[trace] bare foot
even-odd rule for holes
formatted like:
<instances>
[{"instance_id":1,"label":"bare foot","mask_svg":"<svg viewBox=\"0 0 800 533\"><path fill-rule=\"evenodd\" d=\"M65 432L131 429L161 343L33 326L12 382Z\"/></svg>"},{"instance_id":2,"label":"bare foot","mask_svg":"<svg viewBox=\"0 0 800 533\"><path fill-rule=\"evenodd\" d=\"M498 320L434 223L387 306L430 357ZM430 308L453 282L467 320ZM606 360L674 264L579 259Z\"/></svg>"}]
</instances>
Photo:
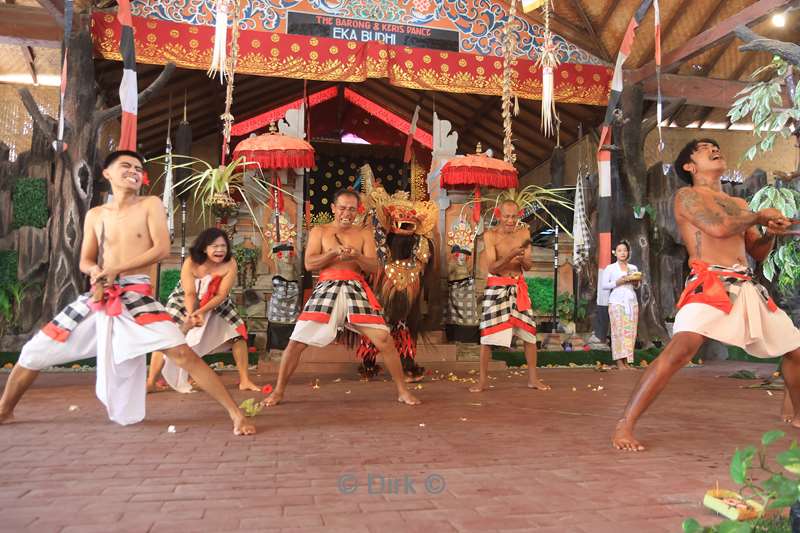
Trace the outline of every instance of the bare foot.
<instances>
[{"instance_id":1,"label":"bare foot","mask_svg":"<svg viewBox=\"0 0 800 533\"><path fill-rule=\"evenodd\" d=\"M794 428L800 428L800 418L796 417L790 423L790 425Z\"/></svg>"},{"instance_id":2,"label":"bare foot","mask_svg":"<svg viewBox=\"0 0 800 533\"><path fill-rule=\"evenodd\" d=\"M10 412L0 412L0 425L14 421L14 418L13 411L8 411Z\"/></svg>"},{"instance_id":3,"label":"bare foot","mask_svg":"<svg viewBox=\"0 0 800 533\"><path fill-rule=\"evenodd\" d=\"M469 388L469 392L476 393L482 392L482 391L486 390L487 386L486 382L479 382L478 384L473 386Z\"/></svg>"},{"instance_id":4,"label":"bare foot","mask_svg":"<svg viewBox=\"0 0 800 533\"><path fill-rule=\"evenodd\" d=\"M612 440L612 444L617 450L628 451L634 451L636 452L645 450L644 446L634 438L632 431L628 426L624 424L624 420L621 420L617 425Z\"/></svg>"},{"instance_id":5,"label":"bare foot","mask_svg":"<svg viewBox=\"0 0 800 533\"><path fill-rule=\"evenodd\" d=\"M409 405L416 405L421 404L421 401L414 396L408 391L403 391L405 392L400 393L398 397L398 402L400 402Z\"/></svg>"},{"instance_id":6,"label":"bare foot","mask_svg":"<svg viewBox=\"0 0 800 533\"><path fill-rule=\"evenodd\" d=\"M253 435L256 433L256 429L254 425L246 420L245 416L242 416L234 420L234 427L233 431L235 435L240 436Z\"/></svg>"},{"instance_id":7,"label":"bare foot","mask_svg":"<svg viewBox=\"0 0 800 533\"><path fill-rule=\"evenodd\" d=\"M267 407L274 406L278 405L282 400L283 394L276 391L273 391L268 397L261 402L262 405Z\"/></svg>"},{"instance_id":8,"label":"bare foot","mask_svg":"<svg viewBox=\"0 0 800 533\"><path fill-rule=\"evenodd\" d=\"M539 379L538 378L533 381L529 381L528 386L528 388L532 388L533 389L546 391L547 390L551 390L551 387L543 382Z\"/></svg>"},{"instance_id":9,"label":"bare foot","mask_svg":"<svg viewBox=\"0 0 800 533\"><path fill-rule=\"evenodd\" d=\"M153 393L162 392L168 390L169 387L160 383L161 382L157 382L152 384L150 383L147 384L147 393Z\"/></svg>"},{"instance_id":10,"label":"bare foot","mask_svg":"<svg viewBox=\"0 0 800 533\"><path fill-rule=\"evenodd\" d=\"M261 387L260 387L251 381L247 380L248 381L244 381L240 382L239 386L239 390L242 391L246 391L246 390L259 392L261 391Z\"/></svg>"}]
</instances>

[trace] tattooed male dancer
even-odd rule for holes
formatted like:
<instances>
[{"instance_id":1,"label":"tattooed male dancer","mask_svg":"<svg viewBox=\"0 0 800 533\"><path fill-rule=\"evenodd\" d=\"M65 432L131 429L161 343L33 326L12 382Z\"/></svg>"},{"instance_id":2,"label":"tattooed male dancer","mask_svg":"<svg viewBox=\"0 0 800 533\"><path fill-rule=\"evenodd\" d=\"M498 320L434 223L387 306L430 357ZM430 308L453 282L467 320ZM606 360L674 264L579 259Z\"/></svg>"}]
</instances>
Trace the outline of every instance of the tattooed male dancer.
<instances>
[{"instance_id":1,"label":"tattooed male dancer","mask_svg":"<svg viewBox=\"0 0 800 533\"><path fill-rule=\"evenodd\" d=\"M689 262L692 270L678 304L672 339L659 356L647 369L634 390L622 417L617 424L612 441L618 450L640 451L645 449L633 434L635 423L663 389L671 377L688 363L706 339L713 339L742 348L755 357L783 356L783 372L795 412L800 411L800 333L786 313L777 307L764 288L752 279L753 274L747 266L747 254L757 261L764 261L774 244L775 236L788 232L791 221L774 208L755 212L749 211L746 201L728 195L721 190L720 179L727 167L717 143L709 138L689 142L675 160L675 169L679 177L691 185L676 192L674 208L677 224L689 254ZM792 425L800 428L800 418L794 418ZM763 235L758 226L766 227Z\"/></svg>"}]
</instances>

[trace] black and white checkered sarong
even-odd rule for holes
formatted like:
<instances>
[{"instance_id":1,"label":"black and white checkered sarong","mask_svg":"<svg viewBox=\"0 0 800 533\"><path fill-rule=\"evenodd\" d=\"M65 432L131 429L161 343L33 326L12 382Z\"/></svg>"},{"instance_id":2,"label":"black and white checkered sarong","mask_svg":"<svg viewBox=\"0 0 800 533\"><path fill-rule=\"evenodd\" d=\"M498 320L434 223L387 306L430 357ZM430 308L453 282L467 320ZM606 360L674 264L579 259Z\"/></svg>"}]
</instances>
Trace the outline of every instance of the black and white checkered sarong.
<instances>
[{"instance_id":1,"label":"black and white checkered sarong","mask_svg":"<svg viewBox=\"0 0 800 533\"><path fill-rule=\"evenodd\" d=\"M461 280L451 281L448 284L449 291L447 311L445 321L448 324L452 324L466 326L474 326L478 324L479 320L475 290L475 279L470 277Z\"/></svg>"},{"instance_id":2,"label":"black and white checkered sarong","mask_svg":"<svg viewBox=\"0 0 800 533\"><path fill-rule=\"evenodd\" d=\"M187 310L185 304L185 293L180 283L176 287L170 295L167 302L166 309L169 314L176 323L182 324L186 318L187 314ZM212 311L228 322L232 327L238 331L246 331L246 327L244 322L241 318L235 305L228 296L218 305Z\"/></svg>"},{"instance_id":3,"label":"black and white checkered sarong","mask_svg":"<svg viewBox=\"0 0 800 533\"><path fill-rule=\"evenodd\" d=\"M306 320L325 323L329 321L335 303L342 287L346 295L348 320L353 324L364 323L385 323L381 311L370 303L366 290L358 280L326 280L318 283L315 287L298 320Z\"/></svg>"},{"instance_id":4,"label":"black and white checkered sarong","mask_svg":"<svg viewBox=\"0 0 800 533\"><path fill-rule=\"evenodd\" d=\"M131 314L136 322L140 324L145 324L162 320L169 320L163 305L149 295L150 289L143 291L132 290L133 286L144 287L150 287L150 278L146 275L133 275L120 278L117 284L121 291L120 297L122 304ZM70 334L92 311L90 307L91 299L91 293L85 293L69 304L41 329L55 341L64 342Z\"/></svg>"},{"instance_id":5,"label":"black and white checkered sarong","mask_svg":"<svg viewBox=\"0 0 800 533\"><path fill-rule=\"evenodd\" d=\"M484 291L482 306L482 317L480 325L481 335L487 335L508 328L520 328L535 334L536 327L532 308L521 313L517 308L517 285L505 285L487 286Z\"/></svg>"}]
</instances>

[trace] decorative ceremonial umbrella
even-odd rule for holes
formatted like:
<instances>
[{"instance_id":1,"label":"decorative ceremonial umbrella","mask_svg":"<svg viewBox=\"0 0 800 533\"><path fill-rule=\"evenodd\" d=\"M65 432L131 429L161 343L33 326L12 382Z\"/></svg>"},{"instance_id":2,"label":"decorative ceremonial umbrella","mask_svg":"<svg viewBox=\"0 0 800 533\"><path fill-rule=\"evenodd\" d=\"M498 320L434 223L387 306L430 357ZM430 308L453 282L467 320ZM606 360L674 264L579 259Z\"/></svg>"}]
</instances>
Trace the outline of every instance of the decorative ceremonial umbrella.
<instances>
[{"instance_id":1,"label":"decorative ceremonial umbrella","mask_svg":"<svg viewBox=\"0 0 800 533\"><path fill-rule=\"evenodd\" d=\"M481 152L481 147L479 143L474 154L457 156L445 163L440 172L440 185L444 188L462 188L474 186L475 190L475 202L473 206L473 219L477 222L480 218L480 187L485 186L502 189L514 188L518 187L518 173L513 164L492 157L487 154Z\"/></svg>"},{"instance_id":2,"label":"decorative ceremonial umbrella","mask_svg":"<svg viewBox=\"0 0 800 533\"><path fill-rule=\"evenodd\" d=\"M261 168L274 169L297 168L308 168L314 166L314 149L309 143L301 139L272 131L269 133L249 138L242 141L237 145L233 153L233 158L244 157L247 163L257 163Z\"/></svg>"},{"instance_id":3,"label":"decorative ceremonial umbrella","mask_svg":"<svg viewBox=\"0 0 800 533\"><path fill-rule=\"evenodd\" d=\"M280 242L280 213L283 209L283 195L277 182L276 169L299 168L309 168L314 166L314 149L309 143L299 138L289 136L278 133L273 122L268 133L246 139L240 142L234 150L233 155L234 160L243 157L245 162L257 164L261 169L270 168L275 192L273 208L275 219L276 242Z\"/></svg>"},{"instance_id":4,"label":"decorative ceremonial umbrella","mask_svg":"<svg viewBox=\"0 0 800 533\"><path fill-rule=\"evenodd\" d=\"M503 189L518 187L518 173L513 165L502 160L491 157L485 153L479 153L454 157L441 168L440 183L442 187L447 188L470 186L485 186Z\"/></svg>"}]
</instances>

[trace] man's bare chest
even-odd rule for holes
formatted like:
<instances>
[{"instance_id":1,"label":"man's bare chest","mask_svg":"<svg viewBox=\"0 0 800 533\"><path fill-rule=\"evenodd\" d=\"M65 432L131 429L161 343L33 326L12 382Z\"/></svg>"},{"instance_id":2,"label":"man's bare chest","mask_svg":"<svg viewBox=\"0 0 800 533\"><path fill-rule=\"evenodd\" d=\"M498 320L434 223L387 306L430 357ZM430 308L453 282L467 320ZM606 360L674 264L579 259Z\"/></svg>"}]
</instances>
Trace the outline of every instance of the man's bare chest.
<instances>
[{"instance_id":1,"label":"man's bare chest","mask_svg":"<svg viewBox=\"0 0 800 533\"><path fill-rule=\"evenodd\" d=\"M327 250L335 248L339 246L345 246L359 250L361 250L363 243L363 238L354 232L336 232L332 231L325 234L322 240L324 249Z\"/></svg>"},{"instance_id":2,"label":"man's bare chest","mask_svg":"<svg viewBox=\"0 0 800 533\"><path fill-rule=\"evenodd\" d=\"M150 244L150 237L147 222L147 212L139 209L124 213L111 212L109 213L103 213L95 228L99 242L101 239L104 245L111 247L120 246L135 246L140 243Z\"/></svg>"}]
</instances>

